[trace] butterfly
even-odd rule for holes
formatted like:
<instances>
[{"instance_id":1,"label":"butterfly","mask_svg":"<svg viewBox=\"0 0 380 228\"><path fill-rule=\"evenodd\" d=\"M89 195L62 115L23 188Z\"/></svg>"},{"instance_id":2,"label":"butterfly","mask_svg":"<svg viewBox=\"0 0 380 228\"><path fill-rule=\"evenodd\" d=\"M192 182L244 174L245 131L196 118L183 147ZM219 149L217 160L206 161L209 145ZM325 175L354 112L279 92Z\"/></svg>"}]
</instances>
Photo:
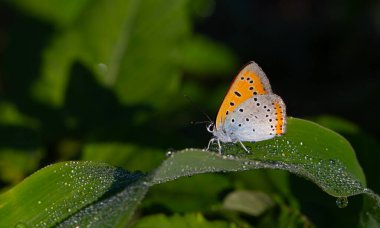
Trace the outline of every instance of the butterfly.
<instances>
[{"instance_id":1,"label":"butterfly","mask_svg":"<svg viewBox=\"0 0 380 228\"><path fill-rule=\"evenodd\" d=\"M206 129L213 134L213 138L209 141L208 149L213 141L217 141L219 148L219 153L221 153L221 146L220 142L231 142L235 143L239 142L244 149L249 152L242 142L246 141L251 142L256 142L270 139L285 133L286 129L286 107L281 97L273 93L268 79L262 69L256 63L252 61L245 66L237 75L231 85L220 107L217 115L215 123L210 124Z\"/></svg>"}]
</instances>

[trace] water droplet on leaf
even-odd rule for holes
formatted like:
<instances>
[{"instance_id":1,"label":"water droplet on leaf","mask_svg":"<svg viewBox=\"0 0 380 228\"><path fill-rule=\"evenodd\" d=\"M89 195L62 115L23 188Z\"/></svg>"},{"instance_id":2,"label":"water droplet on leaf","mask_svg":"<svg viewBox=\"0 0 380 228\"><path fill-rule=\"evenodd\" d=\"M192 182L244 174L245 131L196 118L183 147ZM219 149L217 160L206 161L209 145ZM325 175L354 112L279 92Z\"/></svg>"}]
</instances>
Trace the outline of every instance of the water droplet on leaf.
<instances>
[{"instance_id":1,"label":"water droplet on leaf","mask_svg":"<svg viewBox=\"0 0 380 228\"><path fill-rule=\"evenodd\" d=\"M348 203L348 201L347 197L339 197L338 199L337 197L336 204L339 208L343 208L347 207Z\"/></svg>"},{"instance_id":2,"label":"water droplet on leaf","mask_svg":"<svg viewBox=\"0 0 380 228\"><path fill-rule=\"evenodd\" d=\"M171 157L173 155L173 151L170 150L166 152L166 157Z\"/></svg>"}]
</instances>

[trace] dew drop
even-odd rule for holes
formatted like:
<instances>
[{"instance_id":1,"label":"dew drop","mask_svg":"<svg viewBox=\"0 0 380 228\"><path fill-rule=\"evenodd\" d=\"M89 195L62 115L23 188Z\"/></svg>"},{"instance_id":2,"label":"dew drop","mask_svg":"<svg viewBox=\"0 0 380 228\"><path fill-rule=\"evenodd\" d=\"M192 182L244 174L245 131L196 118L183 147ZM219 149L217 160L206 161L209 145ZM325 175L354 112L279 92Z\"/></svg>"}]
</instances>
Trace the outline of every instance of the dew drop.
<instances>
[{"instance_id":1,"label":"dew drop","mask_svg":"<svg viewBox=\"0 0 380 228\"><path fill-rule=\"evenodd\" d=\"M227 155L227 158L231 160L234 160L235 158L235 156L231 155Z\"/></svg>"},{"instance_id":2,"label":"dew drop","mask_svg":"<svg viewBox=\"0 0 380 228\"><path fill-rule=\"evenodd\" d=\"M171 157L173 155L173 151L169 150L170 151L167 151L165 155L167 156L165 157Z\"/></svg>"},{"instance_id":3,"label":"dew drop","mask_svg":"<svg viewBox=\"0 0 380 228\"><path fill-rule=\"evenodd\" d=\"M348 201L347 197L339 197L338 199L337 197L336 204L339 208L343 208L347 207L348 203Z\"/></svg>"},{"instance_id":4,"label":"dew drop","mask_svg":"<svg viewBox=\"0 0 380 228\"><path fill-rule=\"evenodd\" d=\"M20 222L16 224L15 227L16 228L25 228L28 226L24 223Z\"/></svg>"}]
</instances>

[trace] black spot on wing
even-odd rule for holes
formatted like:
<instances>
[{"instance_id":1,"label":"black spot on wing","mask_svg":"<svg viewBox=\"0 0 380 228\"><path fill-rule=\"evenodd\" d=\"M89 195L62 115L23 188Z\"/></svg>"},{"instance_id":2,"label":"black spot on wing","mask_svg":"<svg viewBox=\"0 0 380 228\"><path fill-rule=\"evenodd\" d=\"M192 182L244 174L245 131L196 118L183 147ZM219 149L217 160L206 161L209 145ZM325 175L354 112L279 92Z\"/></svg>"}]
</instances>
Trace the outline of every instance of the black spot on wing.
<instances>
[{"instance_id":1,"label":"black spot on wing","mask_svg":"<svg viewBox=\"0 0 380 228\"><path fill-rule=\"evenodd\" d=\"M234 90L234 94L239 97L241 97L241 94L239 92L235 91Z\"/></svg>"}]
</instances>

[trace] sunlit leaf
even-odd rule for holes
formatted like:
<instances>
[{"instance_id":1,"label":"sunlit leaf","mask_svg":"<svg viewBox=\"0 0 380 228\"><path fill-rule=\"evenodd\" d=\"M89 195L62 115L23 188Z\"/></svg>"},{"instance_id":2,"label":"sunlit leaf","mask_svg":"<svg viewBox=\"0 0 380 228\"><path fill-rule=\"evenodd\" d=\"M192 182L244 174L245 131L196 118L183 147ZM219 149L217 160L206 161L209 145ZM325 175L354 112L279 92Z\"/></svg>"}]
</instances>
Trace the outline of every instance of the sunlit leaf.
<instances>
[{"instance_id":1,"label":"sunlit leaf","mask_svg":"<svg viewBox=\"0 0 380 228\"><path fill-rule=\"evenodd\" d=\"M132 186L138 180L142 177L142 173L129 173L117 168L112 167L101 163L85 162L66 162L53 165L40 170L33 175L27 178L18 185L0 196L0 217L1 225L5 227L13 227L17 225L23 225L28 227L43 226L43 227L55 225L74 215L88 205L104 197L110 200L109 196L115 194L118 190ZM139 201L134 204L129 204L128 209L132 211ZM121 213L117 215L126 215L128 210L126 209ZM118 204L113 207L118 208L122 204ZM139 188L139 191L144 192L144 188ZM127 197L127 201L133 199ZM80 218L84 219L87 217L83 216Z\"/></svg>"},{"instance_id":2,"label":"sunlit leaf","mask_svg":"<svg viewBox=\"0 0 380 228\"><path fill-rule=\"evenodd\" d=\"M248 153L237 144L222 144L224 153L221 156L216 153L209 153L199 150L188 150L175 153L172 158L166 160L163 164L157 171L155 181L162 182L182 176L191 175L206 172L247 170L254 168L270 168L287 170L310 179L328 193L334 196L348 196L358 194L362 192L365 185L365 178L360 166L356 159L355 154L351 146L344 138L332 131L308 121L292 118L288 118L287 132L284 136L265 141L254 143L245 143L246 147L252 152Z\"/></svg>"}]
</instances>

